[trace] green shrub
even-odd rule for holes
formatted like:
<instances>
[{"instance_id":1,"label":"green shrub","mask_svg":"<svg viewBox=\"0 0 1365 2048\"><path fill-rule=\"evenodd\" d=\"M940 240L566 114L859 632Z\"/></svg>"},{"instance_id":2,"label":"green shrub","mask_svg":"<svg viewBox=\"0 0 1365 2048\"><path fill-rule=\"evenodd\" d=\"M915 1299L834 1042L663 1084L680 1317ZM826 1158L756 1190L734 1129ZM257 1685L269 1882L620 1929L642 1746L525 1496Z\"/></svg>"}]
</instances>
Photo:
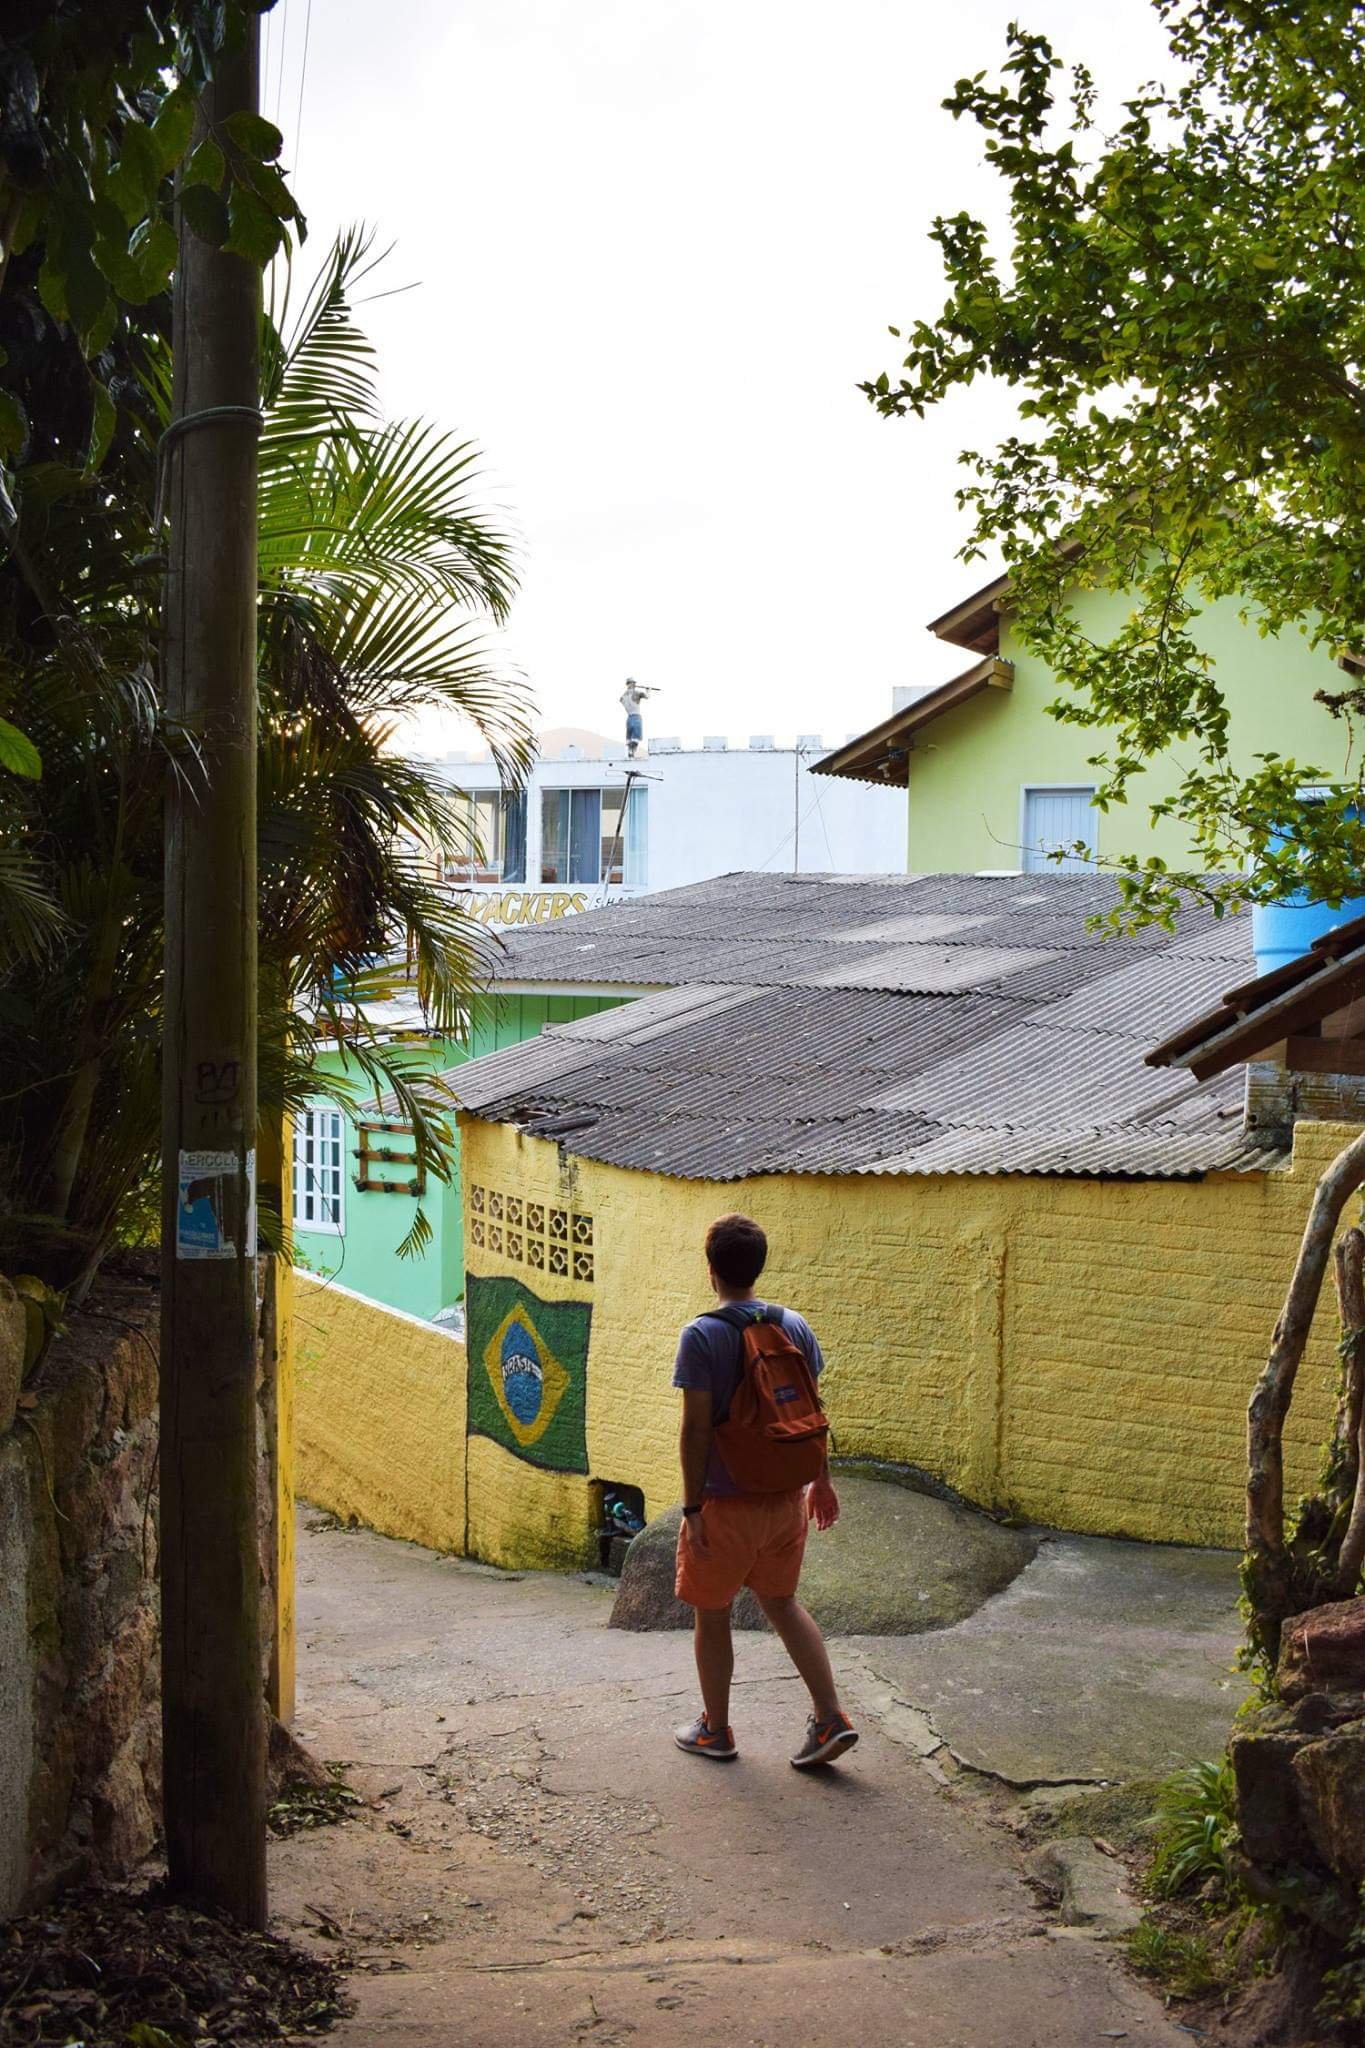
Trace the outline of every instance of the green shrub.
<instances>
[{"instance_id":1,"label":"green shrub","mask_svg":"<svg viewBox=\"0 0 1365 2048\"><path fill-rule=\"evenodd\" d=\"M1165 1782L1158 1795L1155 1853L1147 1879L1154 1895L1167 1898L1198 1887L1211 1878L1227 1881L1229 1839L1235 1823L1235 1784L1230 1763L1225 1759L1200 1763L1179 1772Z\"/></svg>"},{"instance_id":2,"label":"green shrub","mask_svg":"<svg viewBox=\"0 0 1365 2048\"><path fill-rule=\"evenodd\" d=\"M1360 1890L1360 1917L1345 1944L1343 1959L1337 1967L1327 1972L1324 1981L1324 1995L1318 2009L1318 2017L1332 2024L1345 2027L1365 2020L1365 1884Z\"/></svg>"},{"instance_id":3,"label":"green shrub","mask_svg":"<svg viewBox=\"0 0 1365 2048\"><path fill-rule=\"evenodd\" d=\"M1159 1980L1168 1992L1177 1997L1193 1997L1214 1987L1220 1980L1208 1942L1201 1936L1175 1932L1150 1919L1145 1919L1127 1938L1129 1959L1138 1971Z\"/></svg>"}]
</instances>

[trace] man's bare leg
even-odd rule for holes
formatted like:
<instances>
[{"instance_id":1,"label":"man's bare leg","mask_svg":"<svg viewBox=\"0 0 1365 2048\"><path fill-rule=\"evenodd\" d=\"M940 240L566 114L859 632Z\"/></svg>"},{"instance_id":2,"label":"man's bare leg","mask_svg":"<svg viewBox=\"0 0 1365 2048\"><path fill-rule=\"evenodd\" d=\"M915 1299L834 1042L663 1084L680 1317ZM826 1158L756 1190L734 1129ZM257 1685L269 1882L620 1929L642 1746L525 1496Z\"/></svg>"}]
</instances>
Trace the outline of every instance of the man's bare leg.
<instances>
[{"instance_id":1,"label":"man's bare leg","mask_svg":"<svg viewBox=\"0 0 1365 2048\"><path fill-rule=\"evenodd\" d=\"M695 1609L694 1643L697 1667L707 1722L712 1730L723 1731L728 1725L731 1680L733 1675L734 1658L730 1607L717 1609Z\"/></svg>"},{"instance_id":2,"label":"man's bare leg","mask_svg":"<svg viewBox=\"0 0 1365 2048\"><path fill-rule=\"evenodd\" d=\"M758 1594L759 1603L768 1621L780 1638L810 1693L815 1717L822 1723L842 1711L828 1654L818 1625L794 1595L774 1596Z\"/></svg>"}]
</instances>

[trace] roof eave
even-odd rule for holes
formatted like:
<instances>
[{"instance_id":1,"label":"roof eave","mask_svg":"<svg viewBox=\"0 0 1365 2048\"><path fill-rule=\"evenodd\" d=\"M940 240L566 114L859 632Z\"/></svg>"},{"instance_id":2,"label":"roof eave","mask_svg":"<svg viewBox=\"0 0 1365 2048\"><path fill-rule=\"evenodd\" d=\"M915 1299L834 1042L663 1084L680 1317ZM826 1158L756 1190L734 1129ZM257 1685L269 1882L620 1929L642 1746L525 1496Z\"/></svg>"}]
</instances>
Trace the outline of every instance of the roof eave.
<instances>
[{"instance_id":1,"label":"roof eave","mask_svg":"<svg viewBox=\"0 0 1365 2048\"><path fill-rule=\"evenodd\" d=\"M1235 990L1218 1009L1190 1023L1145 1055L1147 1066L1185 1068L1202 1082L1235 1065L1246 1063L1268 1049L1318 1023L1326 1015L1365 994L1365 944L1360 943L1343 957L1335 957L1330 942L1340 938L1340 932L1327 934L1303 960L1303 972L1290 975L1301 963L1293 962ZM1253 1000L1260 990L1263 1000Z\"/></svg>"},{"instance_id":2,"label":"roof eave","mask_svg":"<svg viewBox=\"0 0 1365 2048\"><path fill-rule=\"evenodd\" d=\"M928 623L928 630L938 638L981 654L998 653L1000 641L1000 614L1009 591L1009 575L1000 575Z\"/></svg>"},{"instance_id":3,"label":"roof eave","mask_svg":"<svg viewBox=\"0 0 1365 2048\"><path fill-rule=\"evenodd\" d=\"M909 758L914 734L945 713L988 689L1011 690L1015 673L1011 664L990 654L981 661L812 765L811 773L843 776L881 786L908 786Z\"/></svg>"}]
</instances>

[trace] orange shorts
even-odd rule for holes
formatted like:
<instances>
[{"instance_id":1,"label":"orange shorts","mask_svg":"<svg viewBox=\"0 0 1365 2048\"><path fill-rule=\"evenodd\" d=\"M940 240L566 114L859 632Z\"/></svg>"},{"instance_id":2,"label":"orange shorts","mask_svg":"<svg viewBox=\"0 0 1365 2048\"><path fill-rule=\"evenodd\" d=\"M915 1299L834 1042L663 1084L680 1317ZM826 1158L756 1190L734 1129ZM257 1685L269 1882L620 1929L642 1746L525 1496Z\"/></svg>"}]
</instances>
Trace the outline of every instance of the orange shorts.
<instances>
[{"instance_id":1,"label":"orange shorts","mask_svg":"<svg viewBox=\"0 0 1365 2048\"><path fill-rule=\"evenodd\" d=\"M678 1598L697 1609L727 1608L742 1586L772 1597L787 1597L797 1590L808 1528L804 1488L772 1495L707 1496L700 1515L708 1547L703 1555L692 1538L689 1518L684 1518L679 1532L675 1588Z\"/></svg>"}]
</instances>

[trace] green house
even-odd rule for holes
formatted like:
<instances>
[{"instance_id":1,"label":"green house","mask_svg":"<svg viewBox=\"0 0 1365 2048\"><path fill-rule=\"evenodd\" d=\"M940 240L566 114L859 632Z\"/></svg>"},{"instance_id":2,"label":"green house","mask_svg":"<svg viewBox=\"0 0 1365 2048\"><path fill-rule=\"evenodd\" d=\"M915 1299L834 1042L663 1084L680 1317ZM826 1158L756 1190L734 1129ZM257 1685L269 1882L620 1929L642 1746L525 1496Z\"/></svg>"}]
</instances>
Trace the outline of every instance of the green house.
<instances>
[{"instance_id":1,"label":"green house","mask_svg":"<svg viewBox=\"0 0 1365 2048\"><path fill-rule=\"evenodd\" d=\"M1050 668L1020 644L1010 613L1008 578L1000 577L930 623L929 631L967 654L971 664L945 684L912 694L885 721L826 757L812 772L908 788L908 869L911 873L1056 870L1048 850L1084 843L1092 855L1158 854L1172 866L1188 865L1194 854L1179 819L1150 820L1149 806L1176 790L1183 765L1178 749L1131 783L1128 802L1100 814L1092 804L1098 777L1088 758L1106 750L1103 731L1062 723L1046 709L1062 692ZM1191 630L1210 657L1230 710L1230 749L1234 767L1248 769L1258 753L1274 752L1318 769L1330 779L1345 773L1350 734L1314 696L1343 688L1342 669L1326 649L1313 650L1298 632L1263 637L1232 598L1209 603ZM1081 627L1098 642L1113 637L1130 607L1121 593L1077 589L1071 603ZM1064 869L1087 864L1077 857L1059 863Z\"/></svg>"},{"instance_id":2,"label":"green house","mask_svg":"<svg viewBox=\"0 0 1365 2048\"><path fill-rule=\"evenodd\" d=\"M292 1185L295 1263L310 1272L398 1310L429 1321L463 1301L464 1255L457 1149L449 1182L415 1178L411 1132L384 1118L353 1058L335 1043L318 1052L317 1068L347 1080L355 1092L354 1105L343 1108L321 1094L294 1120ZM415 1020L396 1018L392 1028L438 1072L537 1035L546 1025L573 1021L615 1006L621 997L508 990L474 1000L467 1035L460 1040L423 1035ZM425 1251L406 1258L398 1255L420 1203L433 1232Z\"/></svg>"}]
</instances>

